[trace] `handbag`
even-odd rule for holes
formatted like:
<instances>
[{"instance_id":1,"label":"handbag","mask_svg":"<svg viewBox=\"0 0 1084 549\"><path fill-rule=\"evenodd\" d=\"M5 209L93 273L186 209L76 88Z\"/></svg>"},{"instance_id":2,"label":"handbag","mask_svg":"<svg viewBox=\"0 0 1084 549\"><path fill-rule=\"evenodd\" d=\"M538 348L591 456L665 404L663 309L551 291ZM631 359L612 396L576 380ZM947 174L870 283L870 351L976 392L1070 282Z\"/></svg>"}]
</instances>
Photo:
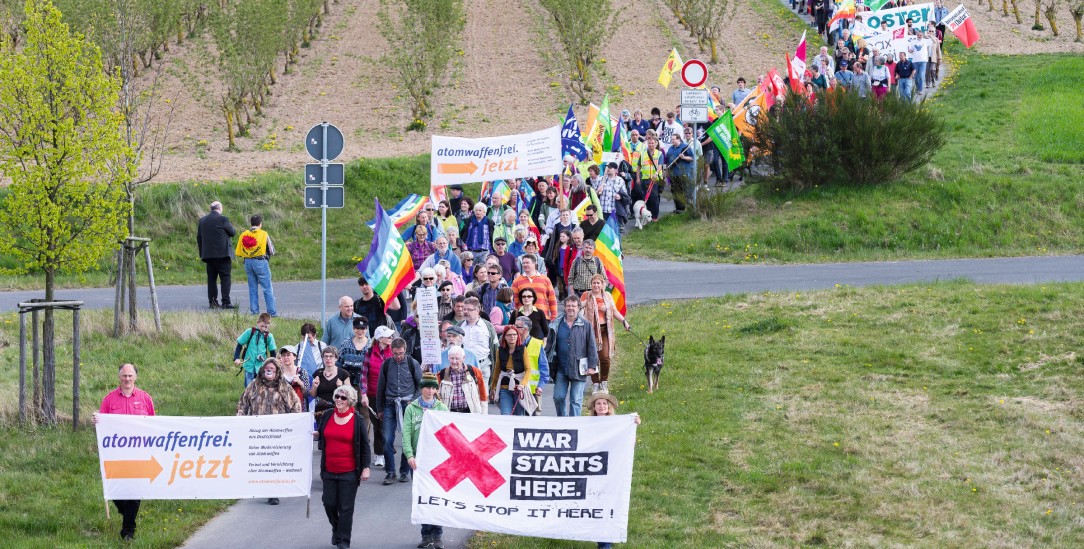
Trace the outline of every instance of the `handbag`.
<instances>
[{"instance_id":1,"label":"handbag","mask_svg":"<svg viewBox=\"0 0 1084 549\"><path fill-rule=\"evenodd\" d=\"M539 407L538 403L534 395L529 389L529 385L525 384L522 384L517 386L515 390L518 397L518 406L520 406L528 416L534 416Z\"/></svg>"}]
</instances>

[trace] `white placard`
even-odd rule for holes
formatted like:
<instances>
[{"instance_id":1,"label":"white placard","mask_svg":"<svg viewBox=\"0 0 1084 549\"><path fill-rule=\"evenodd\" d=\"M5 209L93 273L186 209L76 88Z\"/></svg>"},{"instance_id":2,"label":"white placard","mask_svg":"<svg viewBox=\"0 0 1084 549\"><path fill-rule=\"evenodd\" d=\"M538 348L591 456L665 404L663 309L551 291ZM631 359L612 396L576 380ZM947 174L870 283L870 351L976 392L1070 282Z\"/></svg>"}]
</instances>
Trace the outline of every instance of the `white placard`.
<instances>
[{"instance_id":1,"label":"white placard","mask_svg":"<svg viewBox=\"0 0 1084 549\"><path fill-rule=\"evenodd\" d=\"M423 365L441 364L441 345L439 334L439 322L437 296L437 288L433 286L418 288L415 297L418 303L417 316L420 339L421 356Z\"/></svg>"},{"instance_id":2,"label":"white placard","mask_svg":"<svg viewBox=\"0 0 1084 549\"><path fill-rule=\"evenodd\" d=\"M709 94L708 90L692 89L681 90L681 105L698 106L705 106L709 104Z\"/></svg>"},{"instance_id":3,"label":"white placard","mask_svg":"<svg viewBox=\"0 0 1084 549\"><path fill-rule=\"evenodd\" d=\"M476 139L440 136L432 136L431 173L431 184L447 185L558 174L563 166L561 154L561 126L555 126L548 129L526 134Z\"/></svg>"},{"instance_id":4,"label":"white placard","mask_svg":"<svg viewBox=\"0 0 1084 549\"><path fill-rule=\"evenodd\" d=\"M489 416L428 411L423 416L413 483L411 520L415 524L438 524L452 527L549 538L619 543L626 541L636 428L633 415L565 418L545 417Z\"/></svg>"},{"instance_id":5,"label":"white placard","mask_svg":"<svg viewBox=\"0 0 1084 549\"><path fill-rule=\"evenodd\" d=\"M310 412L259 416L188 417L100 414L96 429L101 475L105 499L223 499L309 496L312 480L313 416Z\"/></svg>"}]
</instances>

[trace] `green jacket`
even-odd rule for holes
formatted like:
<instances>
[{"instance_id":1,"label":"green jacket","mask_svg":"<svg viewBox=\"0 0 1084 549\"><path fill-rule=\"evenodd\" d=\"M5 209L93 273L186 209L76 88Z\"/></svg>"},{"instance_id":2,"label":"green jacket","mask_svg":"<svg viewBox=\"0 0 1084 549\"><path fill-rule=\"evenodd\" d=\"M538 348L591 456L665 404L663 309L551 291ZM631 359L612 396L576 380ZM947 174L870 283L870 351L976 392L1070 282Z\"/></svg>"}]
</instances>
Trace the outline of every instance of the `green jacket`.
<instances>
[{"instance_id":1,"label":"green jacket","mask_svg":"<svg viewBox=\"0 0 1084 549\"><path fill-rule=\"evenodd\" d=\"M403 416L402 437L402 447L404 457L408 459L415 456L419 439L420 431L424 410L419 403L420 398L410 402L405 411ZM449 411L448 407L438 399L435 399L434 406L430 409L441 411Z\"/></svg>"}]
</instances>

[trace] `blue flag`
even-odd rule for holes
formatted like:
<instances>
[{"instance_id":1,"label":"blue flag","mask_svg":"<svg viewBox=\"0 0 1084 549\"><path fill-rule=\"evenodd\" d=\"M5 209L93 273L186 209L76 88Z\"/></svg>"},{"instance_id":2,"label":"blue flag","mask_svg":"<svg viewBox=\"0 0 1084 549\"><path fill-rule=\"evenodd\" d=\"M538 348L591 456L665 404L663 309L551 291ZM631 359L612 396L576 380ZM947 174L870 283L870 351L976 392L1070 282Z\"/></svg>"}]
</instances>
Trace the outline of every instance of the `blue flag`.
<instances>
[{"instance_id":1,"label":"blue flag","mask_svg":"<svg viewBox=\"0 0 1084 549\"><path fill-rule=\"evenodd\" d=\"M582 141L582 136L571 103L561 131L562 143L562 155L571 154L580 161L585 161L588 157L588 151Z\"/></svg>"}]
</instances>

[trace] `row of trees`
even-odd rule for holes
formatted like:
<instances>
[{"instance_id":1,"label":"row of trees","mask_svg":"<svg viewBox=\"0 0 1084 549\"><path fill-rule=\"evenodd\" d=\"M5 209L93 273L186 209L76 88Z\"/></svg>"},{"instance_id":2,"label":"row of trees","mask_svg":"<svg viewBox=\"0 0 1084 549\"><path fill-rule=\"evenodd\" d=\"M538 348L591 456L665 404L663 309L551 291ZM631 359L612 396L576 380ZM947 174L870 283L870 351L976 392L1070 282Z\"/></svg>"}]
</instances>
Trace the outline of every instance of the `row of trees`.
<instances>
[{"instance_id":1,"label":"row of trees","mask_svg":"<svg viewBox=\"0 0 1084 549\"><path fill-rule=\"evenodd\" d=\"M1055 36L1060 35L1057 23L1057 16L1062 7L1067 7L1075 22L1076 32L1075 42L1084 42L1084 0L1032 0L1034 11L1034 20L1032 30L1045 30L1042 20L1044 16L1049 25L1051 33ZM1002 16L1009 17L1011 5L1011 15L1014 16L1017 24L1023 24L1019 3L1023 0L1002 0L1001 7ZM989 11L997 11L994 0L988 0Z\"/></svg>"},{"instance_id":2,"label":"row of trees","mask_svg":"<svg viewBox=\"0 0 1084 549\"><path fill-rule=\"evenodd\" d=\"M733 16L736 3L729 0L665 0L678 20L689 32L696 41L701 52L710 52L711 63L719 63L718 43L722 35L723 27Z\"/></svg>"}]
</instances>

